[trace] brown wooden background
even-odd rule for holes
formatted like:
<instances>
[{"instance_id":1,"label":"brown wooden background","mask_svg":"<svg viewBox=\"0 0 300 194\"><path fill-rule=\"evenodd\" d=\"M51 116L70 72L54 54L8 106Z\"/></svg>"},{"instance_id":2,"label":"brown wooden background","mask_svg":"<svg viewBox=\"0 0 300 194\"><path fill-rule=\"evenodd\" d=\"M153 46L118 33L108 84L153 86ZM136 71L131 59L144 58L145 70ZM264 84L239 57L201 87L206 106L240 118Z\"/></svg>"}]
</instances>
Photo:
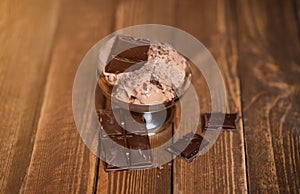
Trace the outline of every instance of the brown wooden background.
<instances>
[{"instance_id":1,"label":"brown wooden background","mask_svg":"<svg viewBox=\"0 0 300 194\"><path fill-rule=\"evenodd\" d=\"M300 2L296 0L205 0L60 0L0 0L0 193L175 193L300 193L300 57L299 38ZM228 112L239 112L243 117L236 132L222 133L210 151L191 164L177 158L172 164L159 169L105 173L101 162L90 152L81 139L75 127L72 114L71 99L73 80L80 61L91 46L108 34L121 28L144 23L159 23L173 26L183 29L198 38L211 52L219 64L226 81L228 96ZM198 86L201 91L201 82Z\"/></svg>"}]
</instances>

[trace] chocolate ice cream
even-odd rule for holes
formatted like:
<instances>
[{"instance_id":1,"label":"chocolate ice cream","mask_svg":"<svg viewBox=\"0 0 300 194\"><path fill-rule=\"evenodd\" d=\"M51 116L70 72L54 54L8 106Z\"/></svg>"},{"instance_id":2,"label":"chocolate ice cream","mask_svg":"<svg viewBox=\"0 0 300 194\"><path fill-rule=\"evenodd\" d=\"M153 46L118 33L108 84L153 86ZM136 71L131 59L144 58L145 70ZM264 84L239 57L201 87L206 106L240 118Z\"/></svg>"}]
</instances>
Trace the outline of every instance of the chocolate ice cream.
<instances>
[{"instance_id":1,"label":"chocolate ice cream","mask_svg":"<svg viewBox=\"0 0 300 194\"><path fill-rule=\"evenodd\" d=\"M121 101L136 104L152 105L167 102L172 100L176 97L187 78L186 75L186 71L188 67L188 62L185 57L176 51L171 45L164 43L160 43L150 42L149 40L120 35L117 35L110 39L104 47L100 51L100 68L107 84L113 87L111 95Z\"/></svg>"}]
</instances>

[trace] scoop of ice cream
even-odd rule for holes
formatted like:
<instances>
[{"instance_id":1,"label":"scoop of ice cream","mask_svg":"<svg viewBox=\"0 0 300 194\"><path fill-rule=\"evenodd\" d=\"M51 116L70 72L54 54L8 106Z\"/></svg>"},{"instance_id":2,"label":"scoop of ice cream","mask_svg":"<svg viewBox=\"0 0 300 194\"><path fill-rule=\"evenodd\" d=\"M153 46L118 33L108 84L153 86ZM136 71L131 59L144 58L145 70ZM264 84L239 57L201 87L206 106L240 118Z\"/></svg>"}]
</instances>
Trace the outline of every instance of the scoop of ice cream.
<instances>
[{"instance_id":1,"label":"scoop of ice cream","mask_svg":"<svg viewBox=\"0 0 300 194\"><path fill-rule=\"evenodd\" d=\"M154 43L156 44L151 44L149 49L148 52L148 60L158 60L163 63L171 65L183 71L185 71L187 64L187 62L185 58L180 54L170 45L162 43Z\"/></svg>"},{"instance_id":2,"label":"scoop of ice cream","mask_svg":"<svg viewBox=\"0 0 300 194\"><path fill-rule=\"evenodd\" d=\"M127 102L131 102L137 104L156 104L161 103L172 100L176 96L175 91L178 88L184 83L185 79L185 73L181 70L170 65L157 61L148 61L139 69L134 71L126 72L119 74L119 78L116 82L112 95L121 100ZM143 91L146 87L147 92Z\"/></svg>"},{"instance_id":3,"label":"scoop of ice cream","mask_svg":"<svg viewBox=\"0 0 300 194\"><path fill-rule=\"evenodd\" d=\"M130 102L136 104L158 104L163 102L172 100L175 97L173 91L165 86L159 84L151 83L151 81L149 81L137 85L137 87L133 89L133 90L132 94L130 98Z\"/></svg>"},{"instance_id":4,"label":"scoop of ice cream","mask_svg":"<svg viewBox=\"0 0 300 194\"><path fill-rule=\"evenodd\" d=\"M122 101L137 104L145 104L149 105L163 103L167 101L170 101L177 96L176 94L186 81L186 71L188 63L184 56L177 52L171 45L163 43L155 43L148 41L150 40L117 35L118 36L111 39L105 47L105 52L100 50L101 68L107 84L113 87L112 96ZM108 65L103 66L104 62Z\"/></svg>"}]
</instances>

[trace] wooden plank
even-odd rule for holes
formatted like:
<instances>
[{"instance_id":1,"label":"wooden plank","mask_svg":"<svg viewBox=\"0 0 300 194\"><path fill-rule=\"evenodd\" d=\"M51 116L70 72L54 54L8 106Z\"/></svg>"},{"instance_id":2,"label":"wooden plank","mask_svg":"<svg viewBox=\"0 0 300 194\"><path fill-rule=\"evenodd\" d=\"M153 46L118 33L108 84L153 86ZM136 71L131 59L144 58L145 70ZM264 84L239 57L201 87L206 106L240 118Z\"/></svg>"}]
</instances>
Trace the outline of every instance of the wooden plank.
<instances>
[{"instance_id":1,"label":"wooden plank","mask_svg":"<svg viewBox=\"0 0 300 194\"><path fill-rule=\"evenodd\" d=\"M172 166L168 164L164 165L161 169L153 169L137 170L118 172L112 172L106 173L103 168L103 164L101 161L99 171L98 184L97 192L100 193L171 193L171 186ZM160 1L158 0L152 1L149 0L145 1L134 0L132 1L119 1L116 5L115 25L115 29L119 29L135 25L147 23L157 23L169 25L172 25L174 21L175 7L175 0ZM158 139L162 140L157 136L155 137L151 137L150 141L152 146L159 144ZM165 136L163 137L169 137L171 130L169 130Z\"/></svg>"},{"instance_id":2,"label":"wooden plank","mask_svg":"<svg viewBox=\"0 0 300 194\"><path fill-rule=\"evenodd\" d=\"M300 145L300 136L299 130L300 124L299 116L300 106L299 102L300 80L300 52L299 41L294 5L292 1L259 1L249 0L242 3L238 2L238 13L240 17L238 21L239 31L239 72L241 76L243 106L246 141L249 180L250 192L255 193L261 192L276 193L299 193L300 183L299 149Z\"/></svg>"},{"instance_id":3,"label":"wooden plank","mask_svg":"<svg viewBox=\"0 0 300 194\"><path fill-rule=\"evenodd\" d=\"M52 43L57 23L58 10L59 4L57 0L49 1L30 0L24 1L18 1L2 0L0 3L0 97L0 143L0 193L18 193L24 180L30 161L37 125L37 121L39 117L49 65L49 58L51 53Z\"/></svg>"},{"instance_id":4,"label":"wooden plank","mask_svg":"<svg viewBox=\"0 0 300 194\"><path fill-rule=\"evenodd\" d=\"M296 17L297 24L298 28L298 37L300 37L300 4L299 0L294 0L294 6Z\"/></svg>"},{"instance_id":5,"label":"wooden plank","mask_svg":"<svg viewBox=\"0 0 300 194\"><path fill-rule=\"evenodd\" d=\"M177 22L176 26L190 33L200 40L210 51L216 60L224 77L227 89L227 112L237 112L241 115L241 106L239 78L237 71L237 65L238 55L237 51L236 12L234 4L232 2L213 0L215 1L179 1L177 13ZM221 133L218 139L210 150L190 164L181 159L176 158L174 162L174 177L173 181L174 189L174 193L247 193L247 188L246 167L242 121L239 121L237 131ZM199 72L193 71L193 82L194 86L199 96L200 108L201 113L210 112L210 94L207 89L205 81ZM193 108L191 108L191 114L193 114Z\"/></svg>"},{"instance_id":6,"label":"wooden plank","mask_svg":"<svg viewBox=\"0 0 300 194\"><path fill-rule=\"evenodd\" d=\"M93 1L67 0L62 2L61 7L59 24L56 36L50 71L48 77L45 98L39 123L31 161L26 182L22 191L26 193L94 193L95 179L97 172L97 159L84 144L78 133L73 119L72 108L72 88L76 70L81 60L90 47L94 45L101 38L110 33L111 28L113 8L112 1Z\"/></svg>"}]
</instances>

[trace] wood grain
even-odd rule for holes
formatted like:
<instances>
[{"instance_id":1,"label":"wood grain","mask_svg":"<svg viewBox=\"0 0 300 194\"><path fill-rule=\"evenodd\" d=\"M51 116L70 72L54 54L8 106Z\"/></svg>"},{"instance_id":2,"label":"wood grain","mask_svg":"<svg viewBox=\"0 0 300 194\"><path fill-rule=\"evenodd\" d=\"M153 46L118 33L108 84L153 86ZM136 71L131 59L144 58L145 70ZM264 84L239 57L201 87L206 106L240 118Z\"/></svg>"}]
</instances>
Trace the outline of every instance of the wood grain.
<instances>
[{"instance_id":1,"label":"wood grain","mask_svg":"<svg viewBox=\"0 0 300 194\"><path fill-rule=\"evenodd\" d=\"M227 92L227 112L237 112L241 115L241 104L239 79L237 69L237 65L238 55L237 50L236 13L235 7L232 2L216 1L180 1L178 4L177 26L182 29L190 33L200 40L211 52L218 64L225 80ZM242 123L240 120L237 131L231 132L227 132L221 133L218 139L210 150L204 155L196 159L193 163L189 164L178 158L174 160L174 177L173 181L174 189L174 193L247 193L247 184L245 160L244 137ZM205 113L210 111L210 104L207 96L211 95L201 82L206 81L198 75L193 72L193 76L199 76L195 78L194 86L201 94L199 98L201 113ZM191 114L193 114L193 108L191 108Z\"/></svg>"},{"instance_id":2,"label":"wood grain","mask_svg":"<svg viewBox=\"0 0 300 194\"><path fill-rule=\"evenodd\" d=\"M300 66L300 0L264 0L227 1L217 0L147 0L143 1L137 0L72 0L26 0L22 1L0 0L0 181L0 193L191 193L300 193ZM239 122L237 131L221 133L215 144L205 155L198 158L190 164L179 158L159 169L138 170L106 173L100 160L86 147L77 131L72 114L72 87L77 68L85 54L96 42L113 31L126 27L145 23L159 23L178 27L193 35L207 47L217 61L225 80L227 93L227 112L237 112L244 118ZM193 83L196 88L202 113L211 111L207 84L201 73L193 68ZM101 94L96 94L96 108L104 108L108 104ZM152 146L159 145L161 138L157 136L150 139ZM170 130L160 134L167 140L171 134ZM194 113L194 105L190 104L190 113ZM184 129L179 129L181 134L185 133ZM181 118L177 112L177 122ZM184 123L187 129L190 123ZM174 122L175 129L179 123Z\"/></svg>"},{"instance_id":3,"label":"wood grain","mask_svg":"<svg viewBox=\"0 0 300 194\"><path fill-rule=\"evenodd\" d=\"M97 162L97 158L90 152L81 139L76 128L73 118L72 109L72 88L76 70L81 60L90 47L106 35L110 33L112 23L111 18L113 11L111 2L103 1L88 1L84 3L78 0L72 1L62 1L58 28L55 38L53 54L51 60L50 72L47 78L46 92L41 115L39 121L37 133L27 179L22 191L26 193L90 193L94 192Z\"/></svg>"},{"instance_id":4,"label":"wood grain","mask_svg":"<svg viewBox=\"0 0 300 194\"><path fill-rule=\"evenodd\" d=\"M103 167L102 161L99 168L98 185L97 193L170 193L172 188L171 176L172 172L172 166L167 164L161 169L153 169L137 170L118 172L113 172L105 173ZM146 23L157 23L170 25L174 22L175 8L175 0L160 1L158 0L152 1L148 0L144 1L134 0L128 1L119 1L116 5L115 25L114 28L115 30L135 25ZM151 137L151 145L153 146L157 144L157 140Z\"/></svg>"},{"instance_id":5,"label":"wood grain","mask_svg":"<svg viewBox=\"0 0 300 194\"><path fill-rule=\"evenodd\" d=\"M294 12L296 16L296 17L297 25L296 23L298 30L298 37L300 37L300 4L299 0L294 0L293 4L294 6L295 12Z\"/></svg>"},{"instance_id":6,"label":"wood grain","mask_svg":"<svg viewBox=\"0 0 300 194\"><path fill-rule=\"evenodd\" d=\"M58 12L59 5L57 0L49 1L30 0L26 1L14 1L4 0L0 2L0 109L0 193L18 193L26 175L29 164L34 142L38 119L42 102L46 79L49 67L49 59L51 52L53 38L57 24Z\"/></svg>"},{"instance_id":7,"label":"wood grain","mask_svg":"<svg viewBox=\"0 0 300 194\"><path fill-rule=\"evenodd\" d=\"M255 1L249 0L242 3L238 3L239 49L239 72L241 77L244 119L247 154L249 185L251 193L265 192L276 193L299 193L300 184L299 180L300 170L299 162L300 132L299 112L300 76L300 55L299 38L297 30L297 22L293 1Z\"/></svg>"}]
</instances>

